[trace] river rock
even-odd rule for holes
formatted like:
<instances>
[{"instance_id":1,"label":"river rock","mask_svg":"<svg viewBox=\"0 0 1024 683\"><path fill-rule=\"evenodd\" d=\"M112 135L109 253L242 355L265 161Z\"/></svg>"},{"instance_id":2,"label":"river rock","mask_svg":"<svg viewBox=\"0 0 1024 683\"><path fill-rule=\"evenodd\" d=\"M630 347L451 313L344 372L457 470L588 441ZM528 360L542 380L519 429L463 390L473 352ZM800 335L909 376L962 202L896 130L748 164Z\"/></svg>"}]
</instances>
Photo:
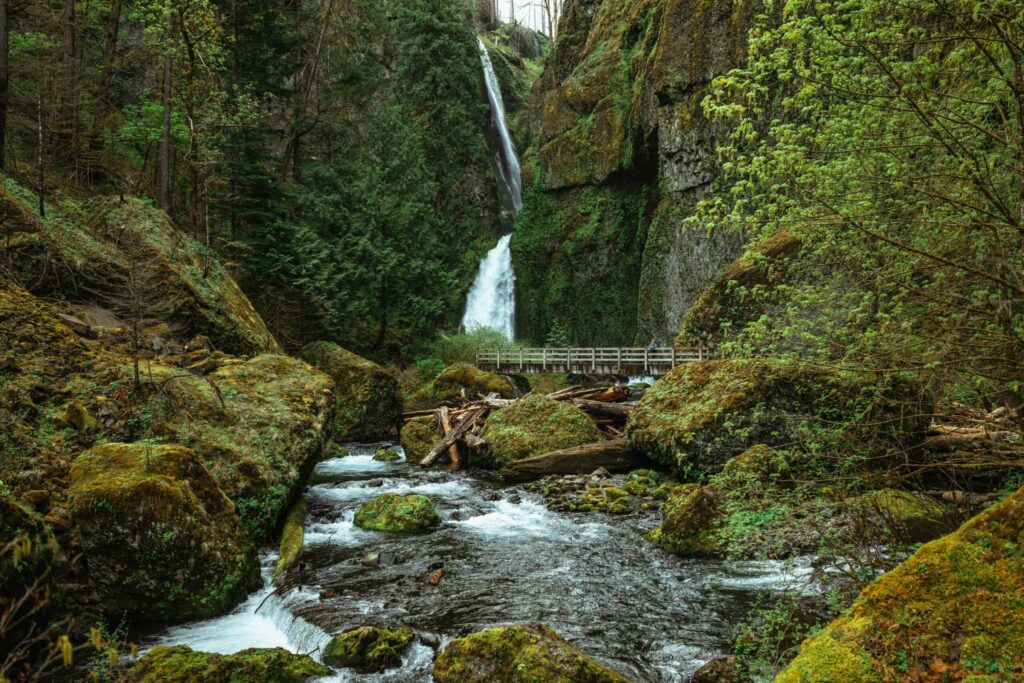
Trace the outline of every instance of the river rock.
<instances>
[{"instance_id":1,"label":"river rock","mask_svg":"<svg viewBox=\"0 0 1024 683\"><path fill-rule=\"evenodd\" d=\"M301 357L331 377L335 382L335 412L332 424L332 436L337 442L382 440L395 437L400 425L403 405L397 377L388 370L333 343L321 341L308 345L301 350Z\"/></svg>"},{"instance_id":2,"label":"river rock","mask_svg":"<svg viewBox=\"0 0 1024 683\"><path fill-rule=\"evenodd\" d=\"M356 512L353 523L360 528L391 533L397 533L423 531L439 524L440 520L429 498L418 494L403 496L393 493L385 493L366 502Z\"/></svg>"},{"instance_id":3,"label":"river rock","mask_svg":"<svg viewBox=\"0 0 1024 683\"><path fill-rule=\"evenodd\" d=\"M673 489L662 509L662 524L648 536L654 543L671 552L685 556L712 556L719 553L720 548L715 535L722 508L722 496L718 490L711 486L703 486L695 484L684 484Z\"/></svg>"},{"instance_id":4,"label":"river rock","mask_svg":"<svg viewBox=\"0 0 1024 683\"><path fill-rule=\"evenodd\" d=\"M412 462L417 462L425 458L442 439L443 435L434 416L429 415L413 418L406 421L402 426L400 436L400 444L406 454L407 459Z\"/></svg>"},{"instance_id":5,"label":"river rock","mask_svg":"<svg viewBox=\"0 0 1024 683\"><path fill-rule=\"evenodd\" d=\"M737 658L730 655L715 658L700 667L690 679L689 683L747 683L752 680L744 671Z\"/></svg>"},{"instance_id":6,"label":"river rock","mask_svg":"<svg viewBox=\"0 0 1024 683\"><path fill-rule=\"evenodd\" d=\"M603 437L590 417L578 408L568 403L555 401L540 395L531 395L490 414L479 436L488 443L488 448L475 460L475 464L484 467L499 468L512 462L551 452L602 441Z\"/></svg>"},{"instance_id":7,"label":"river rock","mask_svg":"<svg viewBox=\"0 0 1024 683\"><path fill-rule=\"evenodd\" d=\"M533 624L493 628L451 641L436 658L433 673L436 683L486 683L528 681L541 681L548 683L629 683L629 679L586 655L583 651L546 626Z\"/></svg>"},{"instance_id":8,"label":"river rock","mask_svg":"<svg viewBox=\"0 0 1024 683\"><path fill-rule=\"evenodd\" d=\"M370 626L361 626L346 631L334 637L324 650L323 661L330 666L357 669L366 673L378 672L400 665L402 656L413 640L415 634L408 628L381 628Z\"/></svg>"},{"instance_id":9,"label":"river rock","mask_svg":"<svg viewBox=\"0 0 1024 683\"><path fill-rule=\"evenodd\" d=\"M483 398L491 394L496 394L501 398L514 398L520 394L512 380L505 376L481 370L472 365L466 364L456 364L445 369L435 378L429 390L430 398L439 401L458 397L464 391L469 399Z\"/></svg>"},{"instance_id":10,"label":"river rock","mask_svg":"<svg viewBox=\"0 0 1024 683\"><path fill-rule=\"evenodd\" d=\"M85 560L90 578L107 614L120 619L124 613L146 620L174 620L209 617L231 607L261 583L256 553L232 504L194 452L181 446L138 444L104 444L82 453L72 465L69 506L74 523L74 533Z\"/></svg>"},{"instance_id":11,"label":"river rock","mask_svg":"<svg viewBox=\"0 0 1024 683\"><path fill-rule=\"evenodd\" d=\"M387 448L382 448L376 450L373 456L373 460L379 462L395 462L401 460L401 454Z\"/></svg>"},{"instance_id":12,"label":"river rock","mask_svg":"<svg viewBox=\"0 0 1024 683\"><path fill-rule=\"evenodd\" d=\"M329 667L316 663L310 656L293 654L282 648L266 649L246 649L232 655L225 655L197 652L186 646L161 647L150 651L128 670L127 683L245 683L300 683L331 674Z\"/></svg>"}]
</instances>

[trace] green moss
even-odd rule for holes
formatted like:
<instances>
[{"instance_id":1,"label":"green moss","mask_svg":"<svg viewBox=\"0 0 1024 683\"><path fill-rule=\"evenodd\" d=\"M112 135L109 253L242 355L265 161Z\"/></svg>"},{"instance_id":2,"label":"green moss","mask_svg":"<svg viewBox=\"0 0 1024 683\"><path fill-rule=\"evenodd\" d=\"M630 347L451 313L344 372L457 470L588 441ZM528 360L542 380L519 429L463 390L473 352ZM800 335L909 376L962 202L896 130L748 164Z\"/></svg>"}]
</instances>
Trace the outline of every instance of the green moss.
<instances>
[{"instance_id":1,"label":"green moss","mask_svg":"<svg viewBox=\"0 0 1024 683\"><path fill-rule=\"evenodd\" d=\"M722 505L722 495L715 489L694 484L685 484L675 488L668 497L662 509L662 524L648 535L648 539L669 552L686 556L712 556L721 554L722 550L715 533L720 517Z\"/></svg>"},{"instance_id":2,"label":"green moss","mask_svg":"<svg viewBox=\"0 0 1024 683\"><path fill-rule=\"evenodd\" d=\"M553 451L602 441L601 435L591 418L574 406L537 395L531 395L505 408L491 413L485 423L480 435L488 444L487 452L476 460L476 464L486 467L499 468L511 462Z\"/></svg>"},{"instance_id":3,"label":"green moss","mask_svg":"<svg viewBox=\"0 0 1024 683\"><path fill-rule=\"evenodd\" d=\"M401 460L402 455L395 451L385 448L377 449L373 456L373 460L379 462L395 462Z\"/></svg>"},{"instance_id":4,"label":"green moss","mask_svg":"<svg viewBox=\"0 0 1024 683\"><path fill-rule=\"evenodd\" d=\"M129 670L127 678L130 683L233 683L303 683L308 680L331 674L330 668L317 663L308 656L293 654L282 648L268 649L247 649L232 655L224 655L196 652L185 646L156 647L140 659L138 663Z\"/></svg>"},{"instance_id":5,"label":"green moss","mask_svg":"<svg viewBox=\"0 0 1024 683\"><path fill-rule=\"evenodd\" d=\"M339 442L392 438L397 431L402 411L402 399L397 377L384 368L331 342L317 342L302 348L301 357L329 375L335 382L335 412L332 424L332 437Z\"/></svg>"},{"instance_id":6,"label":"green moss","mask_svg":"<svg viewBox=\"0 0 1024 683\"><path fill-rule=\"evenodd\" d=\"M75 526L75 535L105 612L119 619L125 613L146 620L173 620L214 616L236 603L260 583L256 553L230 501L192 451L183 447L139 444L108 444L97 446L79 456L72 465L68 504Z\"/></svg>"},{"instance_id":7,"label":"green moss","mask_svg":"<svg viewBox=\"0 0 1024 683\"><path fill-rule=\"evenodd\" d=\"M281 537L278 560L276 564L273 579L276 586L284 574L297 560L301 552L304 534L304 528L307 511L307 505L304 498L300 498L297 502L293 504L287 515Z\"/></svg>"},{"instance_id":8,"label":"green moss","mask_svg":"<svg viewBox=\"0 0 1024 683\"><path fill-rule=\"evenodd\" d=\"M346 631L332 639L324 651L323 659L326 664L336 667L354 668L366 673L377 672L400 665L402 656L412 642L415 634L408 628L380 628L369 626L361 626Z\"/></svg>"},{"instance_id":9,"label":"green moss","mask_svg":"<svg viewBox=\"0 0 1024 683\"><path fill-rule=\"evenodd\" d=\"M451 641L436 659L433 671L434 680L440 683L628 683L628 679L612 669L594 660L550 629L541 625L521 625L490 629Z\"/></svg>"},{"instance_id":10,"label":"green moss","mask_svg":"<svg viewBox=\"0 0 1024 683\"><path fill-rule=\"evenodd\" d=\"M903 680L970 680L974 677L994 676L999 680L1015 680L1024 676L1024 632L1020 628L1024 612L1024 489L973 518L952 534L922 546L914 555L867 587L845 614L802 645L798 656L776 680L783 682L836 680L871 681L888 679L893 671L902 671Z\"/></svg>"},{"instance_id":11,"label":"green moss","mask_svg":"<svg viewBox=\"0 0 1024 683\"><path fill-rule=\"evenodd\" d=\"M444 400L458 397L463 390L469 398L474 399L487 396L493 392L502 398L514 398L519 394L512 382L505 376L480 370L472 365L464 364L457 364L447 368L435 378L429 391L431 397L437 400Z\"/></svg>"},{"instance_id":12,"label":"green moss","mask_svg":"<svg viewBox=\"0 0 1024 683\"><path fill-rule=\"evenodd\" d=\"M407 420L401 428L400 444L410 462L422 460L443 437L442 433L434 416L426 416Z\"/></svg>"},{"instance_id":13,"label":"green moss","mask_svg":"<svg viewBox=\"0 0 1024 683\"><path fill-rule=\"evenodd\" d=\"M931 540L939 535L945 530L951 516L948 510L929 496L891 489L885 489L870 492L864 495L848 500L847 503L854 511L879 516L884 523L905 540L915 542Z\"/></svg>"},{"instance_id":14,"label":"green moss","mask_svg":"<svg viewBox=\"0 0 1024 683\"><path fill-rule=\"evenodd\" d=\"M387 493L376 497L365 503L356 511L354 522L356 526L365 529L391 533L401 533L423 531L439 524L440 520L429 498L419 494L403 496L393 493Z\"/></svg>"}]
</instances>

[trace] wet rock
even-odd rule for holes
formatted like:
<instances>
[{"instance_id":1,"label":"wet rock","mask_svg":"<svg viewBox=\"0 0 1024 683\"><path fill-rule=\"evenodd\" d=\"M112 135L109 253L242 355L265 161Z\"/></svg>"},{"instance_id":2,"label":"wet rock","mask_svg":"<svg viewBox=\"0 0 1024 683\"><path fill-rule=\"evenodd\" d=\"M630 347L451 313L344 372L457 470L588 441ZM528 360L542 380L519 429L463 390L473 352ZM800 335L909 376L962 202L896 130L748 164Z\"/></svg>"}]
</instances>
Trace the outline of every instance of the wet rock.
<instances>
[{"instance_id":1,"label":"wet rock","mask_svg":"<svg viewBox=\"0 0 1024 683\"><path fill-rule=\"evenodd\" d=\"M521 504L522 500L521 496L514 493L508 496L507 501L512 504Z\"/></svg>"},{"instance_id":2,"label":"wet rock","mask_svg":"<svg viewBox=\"0 0 1024 683\"><path fill-rule=\"evenodd\" d=\"M484 500L491 502L496 502L502 500L503 496L501 492L495 491L489 491L484 494Z\"/></svg>"},{"instance_id":3,"label":"wet rock","mask_svg":"<svg viewBox=\"0 0 1024 683\"><path fill-rule=\"evenodd\" d=\"M189 683L197 681L243 683L303 683L308 680L330 674L330 669L316 662L308 656L293 654L282 648L268 649L247 649L232 655L222 655L197 652L186 646L156 647L142 657L138 663L129 669L127 676L128 683Z\"/></svg>"},{"instance_id":4,"label":"wet rock","mask_svg":"<svg viewBox=\"0 0 1024 683\"><path fill-rule=\"evenodd\" d=\"M542 681L546 683L629 683L629 679L593 659L551 629L541 625L519 625L490 629L451 641L437 657L433 671L434 680L440 683L490 683L500 681Z\"/></svg>"},{"instance_id":5,"label":"wet rock","mask_svg":"<svg viewBox=\"0 0 1024 683\"><path fill-rule=\"evenodd\" d=\"M403 654L414 638L414 633L408 628L381 628L370 626L361 626L349 630L333 638L324 651L323 661L330 666L356 669L366 673L379 672L399 665Z\"/></svg>"},{"instance_id":6,"label":"wet rock","mask_svg":"<svg viewBox=\"0 0 1024 683\"><path fill-rule=\"evenodd\" d=\"M379 462L395 462L401 460L401 454L386 448L382 448L377 450L376 450L373 456L373 460Z\"/></svg>"},{"instance_id":7,"label":"wet rock","mask_svg":"<svg viewBox=\"0 0 1024 683\"><path fill-rule=\"evenodd\" d=\"M432 572L441 569L445 566L443 561L435 561L428 565L427 570L428 572Z\"/></svg>"},{"instance_id":8,"label":"wet rock","mask_svg":"<svg viewBox=\"0 0 1024 683\"><path fill-rule=\"evenodd\" d=\"M364 566L374 568L382 568L394 566L405 563L405 559L401 555L394 553L385 551L378 553L370 553L362 558L361 563Z\"/></svg>"},{"instance_id":9,"label":"wet rock","mask_svg":"<svg viewBox=\"0 0 1024 683\"><path fill-rule=\"evenodd\" d=\"M735 656L722 656L709 661L697 670L690 679L690 683L748 683L751 679L745 672Z\"/></svg>"},{"instance_id":10,"label":"wet rock","mask_svg":"<svg viewBox=\"0 0 1024 683\"><path fill-rule=\"evenodd\" d=\"M338 597L338 593L335 589L331 588L326 588L320 592L319 596L322 601L332 599Z\"/></svg>"},{"instance_id":11,"label":"wet rock","mask_svg":"<svg viewBox=\"0 0 1024 683\"><path fill-rule=\"evenodd\" d=\"M439 635L432 633L419 633L418 638L419 642L426 646L436 650L440 645L442 641L441 637Z\"/></svg>"},{"instance_id":12,"label":"wet rock","mask_svg":"<svg viewBox=\"0 0 1024 683\"><path fill-rule=\"evenodd\" d=\"M604 479L609 478L610 474L608 470L602 467L597 469L591 473L590 477L593 479Z\"/></svg>"},{"instance_id":13,"label":"wet rock","mask_svg":"<svg viewBox=\"0 0 1024 683\"><path fill-rule=\"evenodd\" d=\"M384 479L373 479L368 481L366 485L371 488L381 488L384 484Z\"/></svg>"},{"instance_id":14,"label":"wet rock","mask_svg":"<svg viewBox=\"0 0 1024 683\"><path fill-rule=\"evenodd\" d=\"M403 496L393 493L385 493L364 503L356 512L354 522L356 526L365 529L390 533L400 533L422 531L439 524L440 520L429 498L418 494Z\"/></svg>"}]
</instances>

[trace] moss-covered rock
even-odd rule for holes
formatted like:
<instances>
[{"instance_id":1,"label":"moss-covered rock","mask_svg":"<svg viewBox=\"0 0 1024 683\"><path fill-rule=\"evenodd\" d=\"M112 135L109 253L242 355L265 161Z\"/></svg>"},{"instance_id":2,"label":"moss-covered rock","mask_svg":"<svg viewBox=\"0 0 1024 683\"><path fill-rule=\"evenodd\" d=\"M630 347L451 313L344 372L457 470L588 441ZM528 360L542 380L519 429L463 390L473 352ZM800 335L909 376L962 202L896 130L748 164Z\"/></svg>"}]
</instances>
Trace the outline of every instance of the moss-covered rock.
<instances>
[{"instance_id":1,"label":"moss-covered rock","mask_svg":"<svg viewBox=\"0 0 1024 683\"><path fill-rule=\"evenodd\" d=\"M69 500L76 542L84 555L91 582L108 614L119 619L124 613L149 621L210 617L232 606L260 584L257 556L232 504L192 450L178 446L139 444L108 444L97 446L77 457L72 468Z\"/></svg>"},{"instance_id":2,"label":"moss-covered rock","mask_svg":"<svg viewBox=\"0 0 1024 683\"><path fill-rule=\"evenodd\" d=\"M355 513L354 522L356 526L364 529L392 533L402 533L423 531L439 524L440 520L429 497L417 494L403 496L393 493L386 493L367 501Z\"/></svg>"},{"instance_id":3,"label":"moss-covered rock","mask_svg":"<svg viewBox=\"0 0 1024 683\"><path fill-rule=\"evenodd\" d=\"M796 659L776 678L777 683L806 683L826 681L861 683L889 680L999 681L1024 679L1024 587L1024 488L965 523L958 531L925 545L894 570L886 573L863 591L851 608L817 635L804 642Z\"/></svg>"},{"instance_id":4,"label":"moss-covered rock","mask_svg":"<svg viewBox=\"0 0 1024 683\"><path fill-rule=\"evenodd\" d=\"M451 641L436 659L433 671L434 680L440 683L628 683L628 679L611 668L596 661L551 629L541 625L520 625L490 629Z\"/></svg>"},{"instance_id":5,"label":"moss-covered rock","mask_svg":"<svg viewBox=\"0 0 1024 683\"><path fill-rule=\"evenodd\" d=\"M723 502L723 495L713 487L693 484L684 484L673 489L662 508L662 524L648 535L650 540L667 551L684 556L713 556L721 553L722 549L715 532L720 519Z\"/></svg>"},{"instance_id":6,"label":"moss-covered rock","mask_svg":"<svg viewBox=\"0 0 1024 683\"><path fill-rule=\"evenodd\" d=\"M304 536L304 528L307 512L307 505L304 498L299 498L292 506L287 515L281 536L279 547L279 554L273 576L273 583L277 586L287 570L294 565L300 555Z\"/></svg>"},{"instance_id":7,"label":"moss-covered rock","mask_svg":"<svg viewBox=\"0 0 1024 683\"><path fill-rule=\"evenodd\" d=\"M434 416L424 416L408 420L403 424L400 435L400 444L404 451L408 460L412 462L418 462L428 455L431 450L441 441L443 435Z\"/></svg>"},{"instance_id":8,"label":"moss-covered rock","mask_svg":"<svg viewBox=\"0 0 1024 683\"><path fill-rule=\"evenodd\" d=\"M373 460L379 462L397 462L402 458L401 454L396 451L386 448L382 448L376 450L373 456Z\"/></svg>"},{"instance_id":9,"label":"moss-covered rock","mask_svg":"<svg viewBox=\"0 0 1024 683\"><path fill-rule=\"evenodd\" d=\"M247 649L231 655L214 654L194 651L186 646L163 646L152 649L128 670L127 680L131 683L299 683L331 674L330 668L316 662L308 656L293 654L282 648L266 649Z\"/></svg>"},{"instance_id":10,"label":"moss-covered rock","mask_svg":"<svg viewBox=\"0 0 1024 683\"><path fill-rule=\"evenodd\" d=\"M946 508L927 495L892 489L883 489L870 492L846 501L853 512L873 517L879 517L878 521L904 540L911 542L922 542L934 539L949 529L952 516Z\"/></svg>"},{"instance_id":11,"label":"moss-covered rock","mask_svg":"<svg viewBox=\"0 0 1024 683\"><path fill-rule=\"evenodd\" d=\"M414 637L413 631L406 628L381 628L370 626L361 626L346 631L334 637L327 646L323 655L323 661L330 666L357 669L366 673L377 672L400 665L403 654L408 648Z\"/></svg>"},{"instance_id":12,"label":"moss-covered rock","mask_svg":"<svg viewBox=\"0 0 1024 683\"><path fill-rule=\"evenodd\" d=\"M444 400L458 397L463 390L470 399L476 399L494 393L503 398L514 398L519 394L512 381L505 376L481 370L471 365L465 364L457 364L447 368L435 378L429 390L430 396L437 400Z\"/></svg>"},{"instance_id":13,"label":"moss-covered rock","mask_svg":"<svg viewBox=\"0 0 1024 683\"><path fill-rule=\"evenodd\" d=\"M489 415L480 434L481 438L487 442L487 450L474 463L486 467L499 468L511 462L557 450L574 447L601 441L602 437L592 419L575 406L536 395L531 395Z\"/></svg>"},{"instance_id":14,"label":"moss-covered rock","mask_svg":"<svg viewBox=\"0 0 1024 683\"><path fill-rule=\"evenodd\" d=\"M393 437L398 431L402 410L402 400L397 377L386 369L331 342L316 342L303 348L301 354L304 359L330 376L335 382L335 396L336 406L332 427L332 437L339 442L366 440L370 441Z\"/></svg>"},{"instance_id":15,"label":"moss-covered rock","mask_svg":"<svg viewBox=\"0 0 1024 683\"><path fill-rule=\"evenodd\" d=\"M816 448L829 448L855 455L868 456L893 451L903 452L919 443L927 428L932 407L921 389L914 385L893 380L875 384L859 377L845 377L825 369L772 361L715 361L681 364L656 383L641 400L627 423L627 433L637 450L686 477L706 476L719 471L726 461L754 445L816 444Z\"/></svg>"}]
</instances>

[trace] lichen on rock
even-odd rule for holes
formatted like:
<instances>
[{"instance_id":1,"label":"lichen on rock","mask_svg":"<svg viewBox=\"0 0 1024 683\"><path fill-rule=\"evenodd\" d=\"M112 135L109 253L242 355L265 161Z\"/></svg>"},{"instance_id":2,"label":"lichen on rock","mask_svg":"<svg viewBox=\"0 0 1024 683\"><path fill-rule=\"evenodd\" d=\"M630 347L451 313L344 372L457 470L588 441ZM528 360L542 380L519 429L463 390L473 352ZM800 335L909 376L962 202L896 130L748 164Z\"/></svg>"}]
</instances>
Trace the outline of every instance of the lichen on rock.
<instances>
[{"instance_id":1,"label":"lichen on rock","mask_svg":"<svg viewBox=\"0 0 1024 683\"><path fill-rule=\"evenodd\" d=\"M575 406L537 395L531 395L489 415L480 434L481 438L487 443L487 449L473 463L485 467L499 468L514 461L554 451L602 441L603 437L591 418Z\"/></svg>"},{"instance_id":2,"label":"lichen on rock","mask_svg":"<svg viewBox=\"0 0 1024 683\"><path fill-rule=\"evenodd\" d=\"M408 460L413 461L420 461L442 440L443 434L437 424L437 419L433 416L424 416L410 419L403 424L400 435L400 444L404 451Z\"/></svg>"},{"instance_id":3,"label":"lichen on rock","mask_svg":"<svg viewBox=\"0 0 1024 683\"><path fill-rule=\"evenodd\" d=\"M326 666L319 664L307 655L293 654L282 648L264 649L246 649L231 655L214 654L194 651L189 646L160 646L150 651L128 670L127 683L300 683L331 674L331 670Z\"/></svg>"},{"instance_id":4,"label":"lichen on rock","mask_svg":"<svg viewBox=\"0 0 1024 683\"><path fill-rule=\"evenodd\" d=\"M393 437L397 433L402 411L402 399L397 378L390 371L331 342L322 342L307 345L301 352L301 357L330 376L335 381L335 400L336 406L331 430L332 436L337 442L360 441L369 441Z\"/></svg>"},{"instance_id":5,"label":"lichen on rock","mask_svg":"<svg viewBox=\"0 0 1024 683\"><path fill-rule=\"evenodd\" d=\"M401 627L391 628L382 628L370 626L360 626L346 631L334 637L327 646L323 655L324 662L330 666L357 669L366 673L378 672L400 665L403 654L412 642L414 635L410 629Z\"/></svg>"},{"instance_id":6,"label":"lichen on rock","mask_svg":"<svg viewBox=\"0 0 1024 683\"><path fill-rule=\"evenodd\" d=\"M354 522L356 526L364 529L392 533L403 533L424 531L439 524L440 520L429 497L417 494L404 496L394 493L385 493L366 502L355 513Z\"/></svg>"},{"instance_id":7,"label":"lichen on rock","mask_svg":"<svg viewBox=\"0 0 1024 683\"><path fill-rule=\"evenodd\" d=\"M607 666L596 661L548 627L533 624L493 628L451 641L436 659L433 671L434 680L440 683L628 683L629 679Z\"/></svg>"},{"instance_id":8,"label":"lichen on rock","mask_svg":"<svg viewBox=\"0 0 1024 683\"><path fill-rule=\"evenodd\" d=\"M119 618L125 613L144 621L164 621L210 617L232 606L261 583L255 550L232 504L192 450L178 446L137 443L99 445L80 455L72 466L69 499L76 543L83 553L91 581L107 614Z\"/></svg>"}]
</instances>

